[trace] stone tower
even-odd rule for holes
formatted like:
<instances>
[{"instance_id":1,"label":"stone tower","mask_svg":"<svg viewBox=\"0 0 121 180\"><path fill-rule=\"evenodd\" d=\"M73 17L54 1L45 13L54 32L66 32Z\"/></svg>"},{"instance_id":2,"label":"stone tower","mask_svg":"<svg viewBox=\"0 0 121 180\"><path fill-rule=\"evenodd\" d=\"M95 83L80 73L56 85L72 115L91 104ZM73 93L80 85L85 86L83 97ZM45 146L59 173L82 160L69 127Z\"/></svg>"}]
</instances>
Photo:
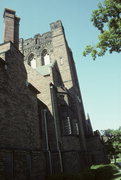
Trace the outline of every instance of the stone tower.
<instances>
[{"instance_id":1,"label":"stone tower","mask_svg":"<svg viewBox=\"0 0 121 180\"><path fill-rule=\"evenodd\" d=\"M91 164L92 164L91 154L89 152L89 147L87 150L87 137L93 136L93 131L89 120L86 120L83 104L76 71L75 65L72 52L68 45L65 35L64 29L62 24L60 20L50 24L50 31L43 34L38 34L31 38L25 40L20 38L20 50L25 56L24 60L26 68L28 75L28 81L36 87L41 93L37 96L39 100L45 103L47 108L46 110L46 117L44 112L44 118L41 123L45 125L45 129L43 129L43 139L45 136L45 144L43 140L43 148L46 152L46 160L50 165L49 169L51 174L62 172L78 172ZM92 137L91 141L95 140ZM102 161L98 159L97 162Z\"/></svg>"},{"instance_id":2,"label":"stone tower","mask_svg":"<svg viewBox=\"0 0 121 180\"><path fill-rule=\"evenodd\" d=\"M32 83L36 88L38 87L41 94L37 97L44 102L47 106L53 117L55 115L56 122L56 126L53 130L51 137L53 137L49 142L50 150L56 148L52 144L57 141L57 150L59 154L64 147L65 147L66 142L69 146L64 150L72 152L74 148L73 145L70 149L70 143L67 143L66 140L68 137L71 141L71 136L67 137L68 132L65 137L62 132L62 128L59 121L63 124L62 126L67 126L68 130L70 125L74 132L70 132L74 138L73 142L78 143L76 151L84 152L80 155L80 159L82 158L82 165L84 168L88 164L86 156L86 142L85 138L86 130L85 126L86 120L80 91L78 81L75 65L71 49L70 49L66 40L63 26L61 22L62 21L58 21L50 24L51 31L43 34L42 35L38 34L33 37L35 38L25 39L27 40L20 39L20 51L24 54L25 58L24 60L28 74L28 81ZM36 79L34 75L36 71L42 78L44 78L43 82L47 82L46 87L43 83L39 86L35 83ZM49 132L55 124L52 120L51 125L48 124ZM58 103L62 107L55 110L55 105L58 107ZM59 96L62 98L65 104L63 104L60 100ZM67 113L63 112L64 105ZM52 99L54 95L54 104L53 106ZM64 114L61 118L59 114ZM50 83L54 84L50 87ZM54 140L54 136L58 138ZM64 117L65 121L62 123ZM55 113L53 112L54 110L57 112ZM61 162L63 159L61 156ZM62 144L64 146L62 149ZM65 167L68 169L69 167ZM62 164L62 162L59 163ZM46 93L45 91L46 88Z\"/></svg>"}]
</instances>

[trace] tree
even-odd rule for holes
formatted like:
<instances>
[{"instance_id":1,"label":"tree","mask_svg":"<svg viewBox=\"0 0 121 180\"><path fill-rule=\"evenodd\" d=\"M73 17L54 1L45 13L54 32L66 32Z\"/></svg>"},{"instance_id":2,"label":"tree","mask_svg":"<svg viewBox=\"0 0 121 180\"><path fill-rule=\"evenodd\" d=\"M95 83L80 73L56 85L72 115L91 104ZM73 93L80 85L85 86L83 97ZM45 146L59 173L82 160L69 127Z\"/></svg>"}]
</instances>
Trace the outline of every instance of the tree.
<instances>
[{"instance_id":1,"label":"tree","mask_svg":"<svg viewBox=\"0 0 121 180\"><path fill-rule=\"evenodd\" d=\"M116 130L109 129L102 131L102 137L104 142L105 148L106 146L107 153L110 159L112 159L113 156L115 162L116 164L117 155L118 157L121 153L121 127L120 127Z\"/></svg>"},{"instance_id":2,"label":"tree","mask_svg":"<svg viewBox=\"0 0 121 180\"><path fill-rule=\"evenodd\" d=\"M111 53L114 52L121 52L121 0L104 0L104 2L98 4L98 9L93 11L92 14L91 21L92 21L94 26L100 31L100 35L98 37L99 41L98 42L95 46L89 45L87 45L83 53L84 56L91 54L91 55L95 61L95 59L98 56L103 56L107 50L108 51Z\"/></svg>"}]
</instances>

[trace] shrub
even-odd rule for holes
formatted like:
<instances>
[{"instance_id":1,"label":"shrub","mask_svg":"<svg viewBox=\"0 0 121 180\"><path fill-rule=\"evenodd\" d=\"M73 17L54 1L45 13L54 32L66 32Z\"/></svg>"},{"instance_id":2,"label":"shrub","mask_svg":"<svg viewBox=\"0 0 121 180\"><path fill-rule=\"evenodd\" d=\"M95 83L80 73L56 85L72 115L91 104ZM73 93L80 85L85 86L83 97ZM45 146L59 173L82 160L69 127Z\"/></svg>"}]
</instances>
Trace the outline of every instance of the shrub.
<instances>
[{"instance_id":1,"label":"shrub","mask_svg":"<svg viewBox=\"0 0 121 180\"><path fill-rule=\"evenodd\" d=\"M50 176L47 177L46 180L110 180L113 176L113 172L117 170L117 166L113 164L109 164L105 165L95 165L91 166L90 170L89 168L79 174L62 174Z\"/></svg>"},{"instance_id":2,"label":"shrub","mask_svg":"<svg viewBox=\"0 0 121 180\"><path fill-rule=\"evenodd\" d=\"M82 180L95 180L95 176L92 171L93 170L88 169L90 170L86 170L86 171L82 173Z\"/></svg>"},{"instance_id":3,"label":"shrub","mask_svg":"<svg viewBox=\"0 0 121 180\"><path fill-rule=\"evenodd\" d=\"M91 166L91 171L92 169L93 174L95 174L95 178L96 180L100 180L105 179L106 180L110 180L113 176L114 171L117 171L117 167L115 165L111 164L108 164L104 165L97 165L93 166L95 165Z\"/></svg>"},{"instance_id":4,"label":"shrub","mask_svg":"<svg viewBox=\"0 0 121 180\"><path fill-rule=\"evenodd\" d=\"M46 180L83 180L81 174L75 174L77 173L73 174L64 174L54 175L46 177Z\"/></svg>"}]
</instances>

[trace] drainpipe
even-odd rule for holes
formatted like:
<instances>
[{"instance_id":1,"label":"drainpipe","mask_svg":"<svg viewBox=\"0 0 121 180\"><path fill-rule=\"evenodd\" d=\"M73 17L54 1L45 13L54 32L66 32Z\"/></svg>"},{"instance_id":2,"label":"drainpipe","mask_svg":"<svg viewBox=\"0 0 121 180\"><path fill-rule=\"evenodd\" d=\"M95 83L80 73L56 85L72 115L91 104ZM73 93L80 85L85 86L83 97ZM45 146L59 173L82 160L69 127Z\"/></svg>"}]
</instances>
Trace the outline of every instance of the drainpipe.
<instances>
[{"instance_id":1,"label":"drainpipe","mask_svg":"<svg viewBox=\"0 0 121 180\"><path fill-rule=\"evenodd\" d=\"M61 172L63 172L62 158L60 148L58 143L59 141L57 129L57 125L56 120L58 117L57 117L54 103L54 85L52 84L50 84L51 98L52 102L52 106L54 121L55 128L56 138L57 144L57 148L59 155L60 162Z\"/></svg>"},{"instance_id":2,"label":"drainpipe","mask_svg":"<svg viewBox=\"0 0 121 180\"><path fill-rule=\"evenodd\" d=\"M46 149L48 153L49 157L49 161L50 171L51 176L52 174L52 168L51 155L49 147L48 135L47 126L47 109L44 109L44 121L45 131L46 145Z\"/></svg>"}]
</instances>

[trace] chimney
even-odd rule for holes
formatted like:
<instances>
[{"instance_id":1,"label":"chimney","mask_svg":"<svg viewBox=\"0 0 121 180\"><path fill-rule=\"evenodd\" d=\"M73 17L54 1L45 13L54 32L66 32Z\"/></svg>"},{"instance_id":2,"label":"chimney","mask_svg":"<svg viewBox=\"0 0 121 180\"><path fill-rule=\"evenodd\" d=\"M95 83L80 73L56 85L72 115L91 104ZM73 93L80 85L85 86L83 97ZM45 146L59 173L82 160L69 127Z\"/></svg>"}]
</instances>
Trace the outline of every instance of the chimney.
<instances>
[{"instance_id":1,"label":"chimney","mask_svg":"<svg viewBox=\"0 0 121 180\"><path fill-rule=\"evenodd\" d=\"M16 12L13 10L5 8L4 15L3 14L5 24L4 37L4 42L12 41L17 48L19 48L19 24L20 18L16 16Z\"/></svg>"}]
</instances>

